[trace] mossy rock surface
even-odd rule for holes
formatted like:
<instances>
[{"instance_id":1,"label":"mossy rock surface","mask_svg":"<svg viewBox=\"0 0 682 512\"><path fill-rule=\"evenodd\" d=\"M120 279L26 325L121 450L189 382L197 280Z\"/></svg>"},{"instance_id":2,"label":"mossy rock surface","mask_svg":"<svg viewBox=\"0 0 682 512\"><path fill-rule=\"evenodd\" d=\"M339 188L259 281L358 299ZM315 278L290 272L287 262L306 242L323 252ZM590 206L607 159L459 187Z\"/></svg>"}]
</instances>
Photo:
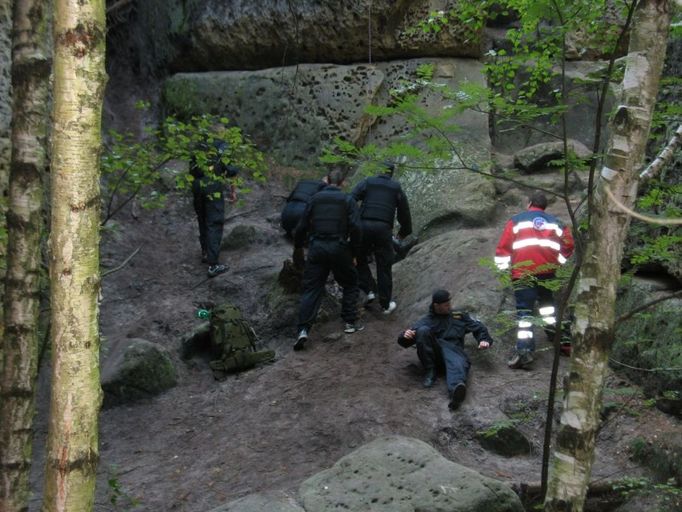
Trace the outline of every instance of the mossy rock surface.
<instances>
[{"instance_id":1,"label":"mossy rock surface","mask_svg":"<svg viewBox=\"0 0 682 512\"><path fill-rule=\"evenodd\" d=\"M131 338L114 342L109 345L103 359L101 377L104 394L103 406L107 407L135 401L140 399L154 396L176 385L177 379L177 371L166 350L159 345L140 338Z\"/></svg>"},{"instance_id":2,"label":"mossy rock surface","mask_svg":"<svg viewBox=\"0 0 682 512\"><path fill-rule=\"evenodd\" d=\"M652 440L647 441L641 438L635 439L631 445L632 456L634 460L650 468L660 482L666 482L671 479L675 481L678 487L682 485L682 437L678 432L657 436Z\"/></svg>"},{"instance_id":3,"label":"mossy rock surface","mask_svg":"<svg viewBox=\"0 0 682 512\"><path fill-rule=\"evenodd\" d=\"M532 445L523 433L517 429L513 422L496 424L485 430L476 432L476 438L481 445L485 449L506 457L510 457L530 454L532 450Z\"/></svg>"}]
</instances>

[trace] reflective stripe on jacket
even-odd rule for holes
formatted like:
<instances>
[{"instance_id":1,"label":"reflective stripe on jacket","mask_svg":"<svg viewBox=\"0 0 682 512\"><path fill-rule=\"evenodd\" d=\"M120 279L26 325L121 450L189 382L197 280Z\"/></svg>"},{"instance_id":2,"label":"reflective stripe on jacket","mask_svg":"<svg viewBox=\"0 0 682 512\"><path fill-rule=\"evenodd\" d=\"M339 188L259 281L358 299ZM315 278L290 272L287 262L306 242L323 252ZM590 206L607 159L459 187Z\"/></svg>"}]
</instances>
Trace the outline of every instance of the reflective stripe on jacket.
<instances>
[{"instance_id":1,"label":"reflective stripe on jacket","mask_svg":"<svg viewBox=\"0 0 682 512\"><path fill-rule=\"evenodd\" d=\"M496 248L495 263L500 270L505 270L511 267L512 279L517 279L529 274L538 275L554 273L557 267L565 263L572 254L574 247L574 242L569 228L554 216L537 207L532 207L527 210L516 215L508 221Z\"/></svg>"}]
</instances>

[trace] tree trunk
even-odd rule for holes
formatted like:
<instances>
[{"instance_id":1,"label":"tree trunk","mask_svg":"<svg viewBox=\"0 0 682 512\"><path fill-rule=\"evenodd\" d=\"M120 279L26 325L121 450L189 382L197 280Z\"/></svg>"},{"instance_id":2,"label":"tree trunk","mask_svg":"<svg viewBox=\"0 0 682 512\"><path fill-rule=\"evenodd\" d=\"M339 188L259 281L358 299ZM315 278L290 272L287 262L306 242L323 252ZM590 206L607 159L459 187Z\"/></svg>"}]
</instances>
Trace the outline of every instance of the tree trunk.
<instances>
[{"instance_id":1,"label":"tree trunk","mask_svg":"<svg viewBox=\"0 0 682 512\"><path fill-rule=\"evenodd\" d=\"M34 391L38 357L38 330L41 260L40 242L43 229L43 177L46 173L50 59L48 2L44 0L17 0L14 5L13 19L12 70L13 106L12 152L8 217L7 270L4 301L4 335L0 341L0 352L4 356L0 364L0 502L0 511L11 512L27 510L29 484L28 480L32 447L32 426L34 411Z\"/></svg>"},{"instance_id":2,"label":"tree trunk","mask_svg":"<svg viewBox=\"0 0 682 512\"><path fill-rule=\"evenodd\" d=\"M4 280L6 268L7 244L5 215L7 210L7 204L9 177L10 149L11 89L10 63L11 59L12 8L13 0L0 0L0 305L4 300ZM0 317L0 338L2 334L4 323ZM0 359L3 354L0 350Z\"/></svg>"},{"instance_id":3,"label":"tree trunk","mask_svg":"<svg viewBox=\"0 0 682 512\"><path fill-rule=\"evenodd\" d=\"M102 402L99 371L98 296L100 289L99 256L99 156L101 144L101 110L106 77L104 64L105 52L105 0L56 0L54 15L54 104L53 109L50 259L52 367L52 387L43 508L44 512L91 511L94 503L95 478L98 459L98 413Z\"/></svg>"},{"instance_id":4,"label":"tree trunk","mask_svg":"<svg viewBox=\"0 0 682 512\"><path fill-rule=\"evenodd\" d=\"M632 30L620 104L611 123L611 134L601 175L596 191L595 210L588 234L588 241L577 290L573 336L573 350L569 378L569 388L565 398L553 461L551 478L545 502L545 511L582 511L590 477L602 401L602 390L608 366L608 359L614 336L615 303L624 243L630 220L629 216L611 202L605 194L605 186L624 204L631 207L637 198L638 172L644 161L645 149L665 55L671 7L670 0L641 0L638 5Z\"/></svg>"}]
</instances>

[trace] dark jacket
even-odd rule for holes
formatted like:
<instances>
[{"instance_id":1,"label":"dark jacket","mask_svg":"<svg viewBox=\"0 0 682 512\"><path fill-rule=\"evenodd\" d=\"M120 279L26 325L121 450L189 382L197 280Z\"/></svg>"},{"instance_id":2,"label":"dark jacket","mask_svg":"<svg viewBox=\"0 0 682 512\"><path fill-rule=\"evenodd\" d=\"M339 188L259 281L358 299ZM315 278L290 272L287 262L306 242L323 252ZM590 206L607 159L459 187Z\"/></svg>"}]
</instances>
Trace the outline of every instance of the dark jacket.
<instances>
[{"instance_id":1,"label":"dark jacket","mask_svg":"<svg viewBox=\"0 0 682 512\"><path fill-rule=\"evenodd\" d=\"M295 231L294 238L295 248L303 247L307 235L311 240L320 239L334 239L344 242L349 240L354 254L360 249L362 241L362 234L359 213L355 200L349 195L343 192L337 187L333 185L328 185L311 198Z\"/></svg>"},{"instance_id":2,"label":"dark jacket","mask_svg":"<svg viewBox=\"0 0 682 512\"><path fill-rule=\"evenodd\" d=\"M287 203L292 202L300 202L307 203L313 195L323 189L327 184L321 180L302 180L298 182L293 190L287 198Z\"/></svg>"},{"instance_id":3,"label":"dark jacket","mask_svg":"<svg viewBox=\"0 0 682 512\"><path fill-rule=\"evenodd\" d=\"M415 330L424 327L429 328L433 337L440 342L451 343L461 348L464 344L464 338L467 333L472 333L477 342L484 341L488 341L492 346L493 340L484 324L470 316L467 312L459 310L453 310L448 314L442 315L436 314L431 306L428 314L417 321L410 329ZM411 339L404 338L404 332L398 337L398 343L405 348L415 343L415 338Z\"/></svg>"},{"instance_id":4,"label":"dark jacket","mask_svg":"<svg viewBox=\"0 0 682 512\"><path fill-rule=\"evenodd\" d=\"M352 194L355 199L362 202L361 215L361 220L372 220L386 222L392 230L396 214L400 227L399 235L402 239L412 233L411 216L408 200L401 187L400 183L395 180L387 173L364 179L353 189Z\"/></svg>"},{"instance_id":5,"label":"dark jacket","mask_svg":"<svg viewBox=\"0 0 682 512\"><path fill-rule=\"evenodd\" d=\"M210 146L206 144L202 144L200 148L206 152L206 156L208 160L207 164L207 169L202 169L194 155L191 157L189 170L191 175L196 179L200 179L206 176L205 170L209 170L217 177L231 178L237 176L239 172L239 168L233 165L224 163L223 159L223 155L229 150L229 146L226 142L216 139Z\"/></svg>"}]
</instances>

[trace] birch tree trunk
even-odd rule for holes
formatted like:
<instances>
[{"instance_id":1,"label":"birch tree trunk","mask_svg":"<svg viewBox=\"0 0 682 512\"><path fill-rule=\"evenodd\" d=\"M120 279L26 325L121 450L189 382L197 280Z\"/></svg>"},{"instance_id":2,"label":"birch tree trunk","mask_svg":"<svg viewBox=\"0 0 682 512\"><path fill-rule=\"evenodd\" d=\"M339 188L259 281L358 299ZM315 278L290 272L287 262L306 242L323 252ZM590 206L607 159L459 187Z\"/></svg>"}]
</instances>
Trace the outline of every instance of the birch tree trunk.
<instances>
[{"instance_id":1,"label":"birch tree trunk","mask_svg":"<svg viewBox=\"0 0 682 512\"><path fill-rule=\"evenodd\" d=\"M11 90L11 58L12 8L13 0L0 0L0 300L1 304L4 300L4 280L6 268L7 244L5 215L7 208L7 204L4 198L8 197L10 150ZM0 337L2 334L4 323L0 316Z\"/></svg>"},{"instance_id":2,"label":"birch tree trunk","mask_svg":"<svg viewBox=\"0 0 682 512\"><path fill-rule=\"evenodd\" d=\"M27 510L29 484L28 480L32 449L32 427L34 412L34 395L38 356L38 332L41 256L40 243L43 230L43 179L46 174L50 59L48 2L44 0L15 0L13 16L12 87L14 92L12 109L13 115L11 144L12 152L9 194L7 262L4 303L4 335L0 341L0 405L0 511L11 512Z\"/></svg>"},{"instance_id":3,"label":"birch tree trunk","mask_svg":"<svg viewBox=\"0 0 682 512\"><path fill-rule=\"evenodd\" d=\"M43 512L87 512L93 509L96 471L98 460L98 414L101 403L99 366L98 295L100 288L99 257L99 155L101 144L101 113L105 81L105 0L56 0L54 14L54 93L52 147L52 174L50 254L52 368L53 369Z\"/></svg>"},{"instance_id":4,"label":"birch tree trunk","mask_svg":"<svg viewBox=\"0 0 682 512\"><path fill-rule=\"evenodd\" d=\"M599 428L603 389L614 332L616 290L619 279L624 242L630 220L629 216L610 202L604 188L609 187L614 196L627 206L632 207L637 196L638 172L643 164L653 109L655 103L666 50L667 35L670 22L671 0L643 0L637 5L623 82L621 99L611 123L611 133L594 203L594 212L588 235L588 241L577 288L575 319L572 332L573 346L568 389L564 402L552 465L552 470L544 511L582 512L592 466L596 436Z\"/></svg>"}]
</instances>

